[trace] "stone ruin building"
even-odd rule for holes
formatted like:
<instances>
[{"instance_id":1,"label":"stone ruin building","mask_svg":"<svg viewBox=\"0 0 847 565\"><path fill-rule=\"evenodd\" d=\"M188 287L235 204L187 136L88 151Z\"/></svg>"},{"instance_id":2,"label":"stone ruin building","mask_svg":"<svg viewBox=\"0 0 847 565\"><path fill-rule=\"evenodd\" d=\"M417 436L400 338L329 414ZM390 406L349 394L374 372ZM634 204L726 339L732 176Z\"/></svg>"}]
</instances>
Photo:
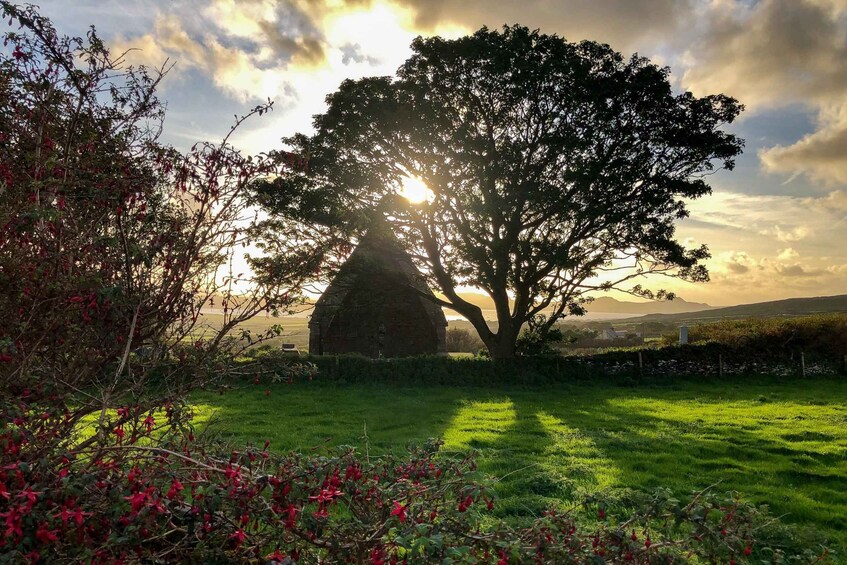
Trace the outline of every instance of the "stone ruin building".
<instances>
[{"instance_id":1,"label":"stone ruin building","mask_svg":"<svg viewBox=\"0 0 847 565\"><path fill-rule=\"evenodd\" d=\"M310 334L309 353L315 355L357 353L373 358L410 356L429 354L446 354L446 319L441 307L425 297L433 296L424 279L387 225L379 223L370 228L316 304L309 323Z\"/></svg>"}]
</instances>

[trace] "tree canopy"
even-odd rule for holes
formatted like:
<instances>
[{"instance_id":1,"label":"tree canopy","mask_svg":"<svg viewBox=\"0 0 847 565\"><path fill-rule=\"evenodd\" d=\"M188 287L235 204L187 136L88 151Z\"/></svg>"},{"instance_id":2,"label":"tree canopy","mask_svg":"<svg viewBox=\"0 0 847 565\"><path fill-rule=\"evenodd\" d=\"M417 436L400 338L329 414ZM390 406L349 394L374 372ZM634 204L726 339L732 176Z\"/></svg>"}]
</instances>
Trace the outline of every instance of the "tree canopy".
<instances>
[{"instance_id":1,"label":"tree canopy","mask_svg":"<svg viewBox=\"0 0 847 565\"><path fill-rule=\"evenodd\" d=\"M475 327L494 358L512 357L521 327L544 311L549 326L565 315L583 313L584 293L615 288L650 298L666 298L670 293L646 291L636 279L655 273L701 282L709 277L701 261L709 256L706 247L687 249L675 239L675 221L688 216L685 201L710 193L705 177L719 168L731 169L744 141L721 128L735 119L744 107L726 95L697 96L673 91L668 71L637 55L626 58L606 45L588 41L574 43L518 25L496 30L483 29L457 40L418 37L412 44L413 54L394 76L347 80L327 98L328 110L314 119L315 135L297 135L286 140L298 151L310 154L310 170L263 187L263 202L271 208L329 223L356 225L377 202L422 268L444 297L440 302L465 316ZM415 205L395 199L392 206L384 206L406 177L421 179L433 193L427 202ZM498 324L495 332L488 326L480 308L459 296L462 286L483 289L495 303Z\"/></svg>"}]
</instances>

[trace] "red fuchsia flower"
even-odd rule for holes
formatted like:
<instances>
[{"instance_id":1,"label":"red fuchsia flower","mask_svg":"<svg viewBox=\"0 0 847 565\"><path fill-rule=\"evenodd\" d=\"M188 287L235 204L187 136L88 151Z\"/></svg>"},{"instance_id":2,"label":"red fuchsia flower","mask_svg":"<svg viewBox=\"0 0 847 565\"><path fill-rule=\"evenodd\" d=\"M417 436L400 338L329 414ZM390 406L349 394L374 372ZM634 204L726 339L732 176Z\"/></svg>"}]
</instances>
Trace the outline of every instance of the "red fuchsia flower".
<instances>
[{"instance_id":1,"label":"red fuchsia flower","mask_svg":"<svg viewBox=\"0 0 847 565\"><path fill-rule=\"evenodd\" d=\"M149 487L143 491L140 491L133 494L123 498L129 501L131 505L131 509L133 512L137 512L144 507L147 501L150 497L151 492L154 490L154 487Z\"/></svg>"},{"instance_id":2,"label":"red fuchsia flower","mask_svg":"<svg viewBox=\"0 0 847 565\"><path fill-rule=\"evenodd\" d=\"M362 478L362 473L358 466L351 464L346 469L345 476L345 480L350 480L357 481Z\"/></svg>"},{"instance_id":3,"label":"red fuchsia flower","mask_svg":"<svg viewBox=\"0 0 847 565\"><path fill-rule=\"evenodd\" d=\"M283 514L287 515L284 520L286 527L293 528L296 523L296 513L298 512L297 508L293 505L289 505L283 512Z\"/></svg>"},{"instance_id":4,"label":"red fuchsia flower","mask_svg":"<svg viewBox=\"0 0 847 565\"><path fill-rule=\"evenodd\" d=\"M752 550L752 546L747 546L744 550L744 552L745 556L749 556L751 554Z\"/></svg>"},{"instance_id":5,"label":"red fuchsia flower","mask_svg":"<svg viewBox=\"0 0 847 565\"><path fill-rule=\"evenodd\" d=\"M184 488L181 482L177 479L173 479L172 483L166 495L167 498L172 500L177 497Z\"/></svg>"},{"instance_id":6,"label":"red fuchsia flower","mask_svg":"<svg viewBox=\"0 0 847 565\"><path fill-rule=\"evenodd\" d=\"M645 548L649 549L652 544L651 540L648 535L645 541Z\"/></svg>"},{"instance_id":7,"label":"red fuchsia flower","mask_svg":"<svg viewBox=\"0 0 847 565\"><path fill-rule=\"evenodd\" d=\"M309 497L309 500L318 502L319 504L323 504L327 502L332 502L338 497L343 495L344 493L334 488L329 488L327 489L322 489L318 495Z\"/></svg>"},{"instance_id":8,"label":"red fuchsia flower","mask_svg":"<svg viewBox=\"0 0 847 565\"><path fill-rule=\"evenodd\" d=\"M66 503L58 513L53 516L56 518L61 518L63 525L67 525L68 520L73 520L79 526L83 525L85 516L91 515L89 513L85 513L78 509L72 509L70 503Z\"/></svg>"},{"instance_id":9,"label":"red fuchsia flower","mask_svg":"<svg viewBox=\"0 0 847 565\"><path fill-rule=\"evenodd\" d=\"M394 507L391 512L391 516L397 516L401 523L406 523L406 512L407 506L403 505L398 502L394 501L393 503Z\"/></svg>"},{"instance_id":10,"label":"red fuchsia flower","mask_svg":"<svg viewBox=\"0 0 847 565\"><path fill-rule=\"evenodd\" d=\"M113 433L117 436L119 440L122 440L125 436L125 432L122 427L123 426L117 426L113 431Z\"/></svg>"},{"instance_id":11,"label":"red fuchsia flower","mask_svg":"<svg viewBox=\"0 0 847 565\"><path fill-rule=\"evenodd\" d=\"M27 487L27 488L15 497L20 498L25 498L27 502L26 501L26 506L27 510L31 509L34 505L36 500L39 495L43 494L43 491L33 491L31 487Z\"/></svg>"},{"instance_id":12,"label":"red fuchsia flower","mask_svg":"<svg viewBox=\"0 0 847 565\"><path fill-rule=\"evenodd\" d=\"M371 565L385 565L387 562L381 549L375 548L371 550L369 557Z\"/></svg>"},{"instance_id":13,"label":"red fuchsia flower","mask_svg":"<svg viewBox=\"0 0 847 565\"><path fill-rule=\"evenodd\" d=\"M58 541L57 530L49 530L47 524L40 524L36 532L36 538L43 544L48 544L53 542Z\"/></svg>"},{"instance_id":14,"label":"red fuchsia flower","mask_svg":"<svg viewBox=\"0 0 847 565\"><path fill-rule=\"evenodd\" d=\"M22 529L21 524L24 514L17 508L19 507L12 506L7 513L0 513L0 516L5 518L6 531L4 535L5 539L13 536L18 537L22 537Z\"/></svg>"},{"instance_id":15,"label":"red fuchsia flower","mask_svg":"<svg viewBox=\"0 0 847 565\"><path fill-rule=\"evenodd\" d=\"M282 562L286 557L285 553L280 552L278 547L274 552L265 556L265 559L272 562Z\"/></svg>"},{"instance_id":16,"label":"red fuchsia flower","mask_svg":"<svg viewBox=\"0 0 847 565\"><path fill-rule=\"evenodd\" d=\"M230 465L228 465L224 472L226 478L232 481L240 481L241 477L241 474L239 470L235 468Z\"/></svg>"},{"instance_id":17,"label":"red fuchsia flower","mask_svg":"<svg viewBox=\"0 0 847 565\"><path fill-rule=\"evenodd\" d=\"M139 477L141 473L141 470L136 466L131 469L127 475L127 480L131 483L135 482Z\"/></svg>"},{"instance_id":18,"label":"red fuchsia flower","mask_svg":"<svg viewBox=\"0 0 847 565\"><path fill-rule=\"evenodd\" d=\"M247 535L242 529L238 529L238 530L229 536L229 538L234 540L236 547L240 547L244 541L247 537Z\"/></svg>"},{"instance_id":19,"label":"red fuchsia flower","mask_svg":"<svg viewBox=\"0 0 847 565\"><path fill-rule=\"evenodd\" d=\"M143 423L148 433L151 432L155 424L155 420L153 416L152 415L148 415L144 421Z\"/></svg>"}]
</instances>

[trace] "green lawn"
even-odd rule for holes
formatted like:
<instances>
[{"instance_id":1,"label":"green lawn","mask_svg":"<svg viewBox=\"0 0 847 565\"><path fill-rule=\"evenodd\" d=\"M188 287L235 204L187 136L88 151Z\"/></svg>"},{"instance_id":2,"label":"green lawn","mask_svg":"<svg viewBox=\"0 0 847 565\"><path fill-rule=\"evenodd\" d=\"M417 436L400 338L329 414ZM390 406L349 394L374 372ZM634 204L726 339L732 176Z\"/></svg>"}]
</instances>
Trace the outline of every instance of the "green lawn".
<instances>
[{"instance_id":1,"label":"green lawn","mask_svg":"<svg viewBox=\"0 0 847 565\"><path fill-rule=\"evenodd\" d=\"M771 384L685 383L662 387L618 388L605 385L564 385L534 389L338 386L309 383L273 386L267 398L264 386L220 395L197 394L197 424L236 442L270 440L276 450L305 450L321 444L348 444L364 449L363 434L366 425L370 454L401 449L408 443L436 436L445 438L446 450L478 449L482 469L494 477L505 477L498 485L498 512L504 515L530 515L552 505L561 505L583 493L625 487L649 490L662 485L683 496L721 480L720 490L738 490L752 501L769 504L776 515L787 514L782 520L822 532L842 547L847 547L847 380L814 380Z\"/></svg>"}]
</instances>

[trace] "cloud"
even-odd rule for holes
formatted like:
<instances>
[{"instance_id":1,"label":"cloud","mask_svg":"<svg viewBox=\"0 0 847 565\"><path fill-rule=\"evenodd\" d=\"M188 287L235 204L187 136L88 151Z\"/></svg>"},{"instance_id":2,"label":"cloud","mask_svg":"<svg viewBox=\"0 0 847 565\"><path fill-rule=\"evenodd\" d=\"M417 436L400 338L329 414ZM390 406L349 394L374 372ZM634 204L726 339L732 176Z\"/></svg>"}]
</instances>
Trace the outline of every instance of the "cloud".
<instances>
[{"instance_id":1,"label":"cloud","mask_svg":"<svg viewBox=\"0 0 847 565\"><path fill-rule=\"evenodd\" d=\"M835 113L835 117L825 120L825 125L818 130L787 146L776 146L760 151L759 155L764 169L770 172L793 174L805 173L815 180L823 184L843 183L847 185L847 104L841 112Z\"/></svg>"},{"instance_id":2,"label":"cloud","mask_svg":"<svg viewBox=\"0 0 847 565\"><path fill-rule=\"evenodd\" d=\"M740 303L799 296L847 293L847 251L841 242L847 240L847 191L836 190L822 196L808 197L745 194L716 190L714 194L691 202L691 218L679 223L678 232L680 239L692 238L709 245L713 257L706 261L712 280L704 285L688 285L674 282L673 289L687 300L699 300L714 304Z\"/></svg>"},{"instance_id":3,"label":"cloud","mask_svg":"<svg viewBox=\"0 0 847 565\"><path fill-rule=\"evenodd\" d=\"M788 101L829 100L842 94L847 86L847 45L840 13L835 2L817 2L810 0L764 0L754 3L726 0L713 0L706 12L706 30L688 49L687 56L691 63L682 80L683 85L699 95L722 91L736 97L752 108L782 106Z\"/></svg>"},{"instance_id":4,"label":"cloud","mask_svg":"<svg viewBox=\"0 0 847 565\"><path fill-rule=\"evenodd\" d=\"M760 195L751 195L717 190L710 196L695 200L689 204L692 220L702 222L719 229L729 228L779 240L784 242L800 240L823 228L834 219L827 209L826 198L805 198L786 196ZM815 215L798 214L798 210L814 210L821 213Z\"/></svg>"},{"instance_id":5,"label":"cloud","mask_svg":"<svg viewBox=\"0 0 847 565\"><path fill-rule=\"evenodd\" d=\"M185 66L189 67L201 65L205 58L205 48L199 43L191 38L183 28L181 21L175 14L161 14L156 17L153 32L127 39L119 35L110 43L113 53L119 53L127 51L127 60L133 64L143 64L150 67L157 67L163 64L166 59L175 58Z\"/></svg>"},{"instance_id":6,"label":"cloud","mask_svg":"<svg viewBox=\"0 0 847 565\"><path fill-rule=\"evenodd\" d=\"M728 257L724 261L724 266L729 272L737 274L743 274L748 273L755 265L755 263L746 252L730 252Z\"/></svg>"},{"instance_id":7,"label":"cloud","mask_svg":"<svg viewBox=\"0 0 847 565\"><path fill-rule=\"evenodd\" d=\"M292 60L302 64L317 65L323 62L325 58L324 42L316 37L297 37L279 28L276 22L268 21L261 21L257 23L264 33L267 43L279 57L285 60Z\"/></svg>"},{"instance_id":8,"label":"cloud","mask_svg":"<svg viewBox=\"0 0 847 565\"><path fill-rule=\"evenodd\" d=\"M842 0L762 0L754 3L738 0L712 0L705 12L705 30L690 46L683 58L688 65L681 84L698 95L720 92L736 97L753 111L766 108L781 108L799 104L818 112L818 129L792 144L767 148L758 152L764 171L794 175L805 174L823 184L847 182L847 106L843 102L847 96L847 3Z\"/></svg>"},{"instance_id":9,"label":"cloud","mask_svg":"<svg viewBox=\"0 0 847 565\"><path fill-rule=\"evenodd\" d=\"M265 51L259 58L271 54L276 64L291 61L297 64L316 66L324 62L326 55L326 40L319 28L319 14L316 5L307 4L303 6L292 0L244 0L237 2L233 0L213 0L203 12L224 35L249 40Z\"/></svg>"},{"instance_id":10,"label":"cloud","mask_svg":"<svg viewBox=\"0 0 847 565\"><path fill-rule=\"evenodd\" d=\"M778 274L787 277L813 277L824 273L826 271L818 270L811 270L799 264L791 264L789 265L776 265L775 269Z\"/></svg>"},{"instance_id":11,"label":"cloud","mask_svg":"<svg viewBox=\"0 0 847 565\"><path fill-rule=\"evenodd\" d=\"M167 58L176 63L175 72L178 76L194 68L207 75L221 90L240 101L259 100L291 96L292 90L288 80L293 71L315 67L326 63L327 49L324 37L311 15L292 1L284 0L273 1L251 0L236 3L232 0L215 0L203 9L188 13L175 11L157 14L153 28L149 33L133 37L116 37L112 44L115 51L134 49L128 55L129 62L157 66Z\"/></svg>"},{"instance_id":12,"label":"cloud","mask_svg":"<svg viewBox=\"0 0 847 565\"><path fill-rule=\"evenodd\" d=\"M825 198L817 200L825 207L836 212L847 212L847 190L837 190L829 193Z\"/></svg>"},{"instance_id":13,"label":"cloud","mask_svg":"<svg viewBox=\"0 0 847 565\"><path fill-rule=\"evenodd\" d=\"M793 228L783 229L779 224L772 227L774 228L764 230L759 233L762 235L776 237L777 240L784 243L799 241L807 237L810 233L809 229L803 226L798 226Z\"/></svg>"},{"instance_id":14,"label":"cloud","mask_svg":"<svg viewBox=\"0 0 847 565\"><path fill-rule=\"evenodd\" d=\"M340 47L342 55L342 63L345 65L349 65L352 63L366 63L370 65L375 65L379 63L379 59L373 56L364 54L361 45L352 43L348 43Z\"/></svg>"},{"instance_id":15,"label":"cloud","mask_svg":"<svg viewBox=\"0 0 847 565\"><path fill-rule=\"evenodd\" d=\"M410 8L415 12L415 25L423 31L430 31L439 24L452 23L474 30L485 24L493 28L516 23L538 28L547 33L558 33L570 40L590 39L607 42L619 49L630 49L638 44L661 41L693 14L693 2L684 0L607 0L600 2L593 0L564 0L553 2L546 0L526 0L519 2L508 0L398 0L399 4Z\"/></svg>"},{"instance_id":16,"label":"cloud","mask_svg":"<svg viewBox=\"0 0 847 565\"><path fill-rule=\"evenodd\" d=\"M798 257L799 253L791 247L786 248L778 251L777 259L785 261L793 259Z\"/></svg>"}]
</instances>

